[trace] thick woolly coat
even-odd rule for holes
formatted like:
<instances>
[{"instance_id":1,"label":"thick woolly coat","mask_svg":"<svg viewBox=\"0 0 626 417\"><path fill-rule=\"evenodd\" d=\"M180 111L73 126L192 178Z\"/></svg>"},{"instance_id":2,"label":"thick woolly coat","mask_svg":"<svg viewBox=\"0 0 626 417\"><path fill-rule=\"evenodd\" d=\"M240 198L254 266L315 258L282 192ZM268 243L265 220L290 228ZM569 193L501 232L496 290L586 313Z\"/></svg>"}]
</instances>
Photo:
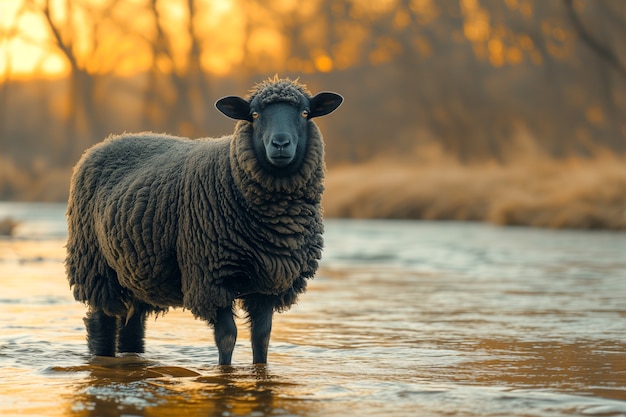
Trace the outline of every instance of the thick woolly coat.
<instances>
[{"instance_id":1,"label":"thick woolly coat","mask_svg":"<svg viewBox=\"0 0 626 417\"><path fill-rule=\"evenodd\" d=\"M238 121L233 135L217 139L192 140L153 133L113 136L88 150L76 166L72 178L67 215L69 228L66 267L75 298L109 314L124 317L138 305L149 311L165 311L170 306L187 308L197 317L214 322L217 309L231 306L235 300L256 292L273 297L276 311L288 309L306 288L306 279L313 277L321 257L323 228L320 205L324 170L322 137L315 123L309 120L305 160L297 172L286 176L274 175L260 167L252 142L252 124L246 121Z\"/></svg>"}]
</instances>

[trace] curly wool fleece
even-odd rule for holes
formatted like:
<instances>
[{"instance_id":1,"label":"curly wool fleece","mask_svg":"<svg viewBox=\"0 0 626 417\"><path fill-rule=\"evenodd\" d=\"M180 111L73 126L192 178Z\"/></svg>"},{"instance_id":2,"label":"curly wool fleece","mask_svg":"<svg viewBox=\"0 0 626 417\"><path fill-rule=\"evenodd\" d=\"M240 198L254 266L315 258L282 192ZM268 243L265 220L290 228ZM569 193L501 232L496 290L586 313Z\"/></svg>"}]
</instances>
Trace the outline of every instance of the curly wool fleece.
<instances>
[{"instance_id":1,"label":"curly wool fleece","mask_svg":"<svg viewBox=\"0 0 626 417\"><path fill-rule=\"evenodd\" d=\"M196 316L214 324L217 309L230 306L235 299L243 298L243 308L247 307L246 293L256 292L274 297L276 311L288 309L306 289L306 279L313 277L321 257L323 228L320 205L324 170L322 137L314 122L308 121L308 141L306 155L300 170L291 175L276 177L261 169L252 145L252 124L246 121L239 121L233 135L217 139L192 140L150 133L113 136L89 149L74 169L68 207L69 231L66 267L75 298L111 315L125 317L137 304L149 311L164 311L171 306L183 306ZM302 92L304 88L291 80L260 84L255 92L266 104L273 100L289 100Z\"/></svg>"},{"instance_id":2,"label":"curly wool fleece","mask_svg":"<svg viewBox=\"0 0 626 417\"><path fill-rule=\"evenodd\" d=\"M294 104L300 103L303 97L310 99L312 95L305 86L289 79L280 79L276 78L266 80L254 86L249 93L246 99L250 102L256 101L259 105L262 108L272 103L283 102Z\"/></svg>"}]
</instances>

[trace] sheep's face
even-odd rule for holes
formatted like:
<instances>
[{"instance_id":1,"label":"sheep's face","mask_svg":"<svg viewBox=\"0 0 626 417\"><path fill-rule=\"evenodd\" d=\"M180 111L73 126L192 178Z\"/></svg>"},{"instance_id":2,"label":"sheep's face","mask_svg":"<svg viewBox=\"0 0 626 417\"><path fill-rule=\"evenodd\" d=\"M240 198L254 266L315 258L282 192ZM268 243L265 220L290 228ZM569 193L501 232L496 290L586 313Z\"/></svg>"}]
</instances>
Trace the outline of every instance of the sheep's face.
<instances>
[{"instance_id":1,"label":"sheep's face","mask_svg":"<svg viewBox=\"0 0 626 417\"><path fill-rule=\"evenodd\" d=\"M293 163L295 165L303 159L307 138L307 121L310 110L301 105L297 106L288 103L278 102L257 110L252 107L253 129L253 141L256 152L260 159L276 168L283 168Z\"/></svg>"},{"instance_id":2,"label":"sheep's face","mask_svg":"<svg viewBox=\"0 0 626 417\"><path fill-rule=\"evenodd\" d=\"M337 108L344 99L336 93L324 92L309 99L302 95L300 100L294 101L280 101L261 104L258 99L253 99L250 103L241 97L231 96L223 98L216 103L216 107L224 114L234 119L245 120L253 124L253 143L256 154L262 166L270 171L291 172L297 170L305 156L308 137L308 122L311 118L329 114Z\"/></svg>"}]
</instances>

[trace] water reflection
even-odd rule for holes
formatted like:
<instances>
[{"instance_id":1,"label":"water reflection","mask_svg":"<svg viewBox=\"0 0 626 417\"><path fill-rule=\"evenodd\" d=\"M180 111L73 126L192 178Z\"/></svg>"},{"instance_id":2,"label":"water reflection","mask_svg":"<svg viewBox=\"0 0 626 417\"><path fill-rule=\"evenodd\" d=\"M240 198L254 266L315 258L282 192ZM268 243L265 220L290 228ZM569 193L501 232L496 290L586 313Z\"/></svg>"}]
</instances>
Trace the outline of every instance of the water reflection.
<instances>
[{"instance_id":1,"label":"water reflection","mask_svg":"<svg viewBox=\"0 0 626 417\"><path fill-rule=\"evenodd\" d=\"M304 404L289 392L298 390L298 384L286 382L269 372L266 365L253 365L241 368L215 366L202 375L196 371L181 367L156 365L135 355L130 355L123 358L97 358L88 365L68 368L54 367L49 372L66 373L87 373L83 383L78 385L67 414L80 417L121 415L166 416L200 415L205 416L276 416L291 415L308 416L312 411L313 403Z\"/></svg>"},{"instance_id":2,"label":"water reflection","mask_svg":"<svg viewBox=\"0 0 626 417\"><path fill-rule=\"evenodd\" d=\"M574 343L528 342L517 340L482 340L476 341L470 350L484 353L461 366L449 367L441 367L446 381L453 380L463 383L483 385L514 387L518 389L529 388L558 390L562 392L579 393L584 392L589 395L616 400L626 400L626 344L616 343L599 343L588 340L582 340Z\"/></svg>"}]
</instances>

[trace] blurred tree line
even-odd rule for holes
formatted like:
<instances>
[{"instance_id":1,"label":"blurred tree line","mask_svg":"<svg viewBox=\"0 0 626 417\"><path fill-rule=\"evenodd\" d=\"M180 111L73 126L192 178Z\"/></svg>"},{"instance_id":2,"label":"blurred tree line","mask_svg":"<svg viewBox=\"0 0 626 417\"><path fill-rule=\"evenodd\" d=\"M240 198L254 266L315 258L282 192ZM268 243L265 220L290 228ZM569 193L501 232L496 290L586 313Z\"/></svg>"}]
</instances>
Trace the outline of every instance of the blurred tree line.
<instances>
[{"instance_id":1,"label":"blurred tree line","mask_svg":"<svg viewBox=\"0 0 626 417\"><path fill-rule=\"evenodd\" d=\"M0 56L5 73L0 86L0 198L59 199L65 196L69 170L85 148L114 132L150 130L194 137L228 134L233 124L213 109L214 101L225 94L244 94L251 85L271 75L298 77L314 91L335 90L347 98L340 112L320 122L327 138L328 164L386 158L414 164L433 146L465 162L494 161L505 163L530 144L555 157L577 154L593 156L597 151L626 152L626 10L623 0L313 0L302 2L295 0L133 0L12 0L20 3L16 13L5 21L0 32L0 46L17 39L34 43L63 60L67 74L61 79L11 77L12 56L7 52ZM28 16L46 29L45 42L33 39L23 21Z\"/></svg>"}]
</instances>

